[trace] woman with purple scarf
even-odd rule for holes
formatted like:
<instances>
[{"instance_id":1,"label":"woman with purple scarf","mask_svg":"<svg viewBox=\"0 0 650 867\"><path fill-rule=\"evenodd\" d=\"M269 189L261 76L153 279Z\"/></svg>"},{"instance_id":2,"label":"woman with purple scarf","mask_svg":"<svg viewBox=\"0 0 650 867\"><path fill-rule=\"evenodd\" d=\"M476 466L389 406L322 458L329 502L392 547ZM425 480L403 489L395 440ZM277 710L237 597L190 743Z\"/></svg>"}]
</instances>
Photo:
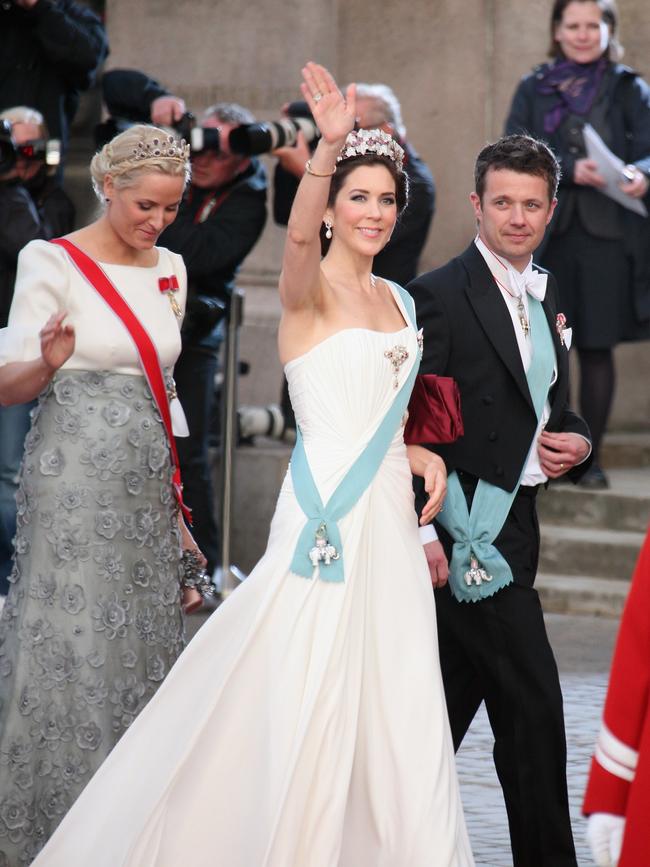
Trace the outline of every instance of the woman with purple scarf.
<instances>
[{"instance_id":1,"label":"woman with purple scarf","mask_svg":"<svg viewBox=\"0 0 650 867\"><path fill-rule=\"evenodd\" d=\"M552 271L560 286L561 307L571 325L580 363L580 411L592 431L594 462L579 484L597 489L609 486L599 460L599 450L611 407L615 383L613 348L621 341L650 338L650 220L621 206L599 190L605 185L595 162L587 158L583 134L584 124L590 124L609 147L626 165L619 186L631 198L642 199L650 209L650 87L635 71L616 62L622 53L616 37L617 13L613 0L555 0L551 17L551 62L537 67L518 85L506 124L506 133L527 132L548 142L561 162L562 176L555 215L537 257L542 265Z\"/></svg>"}]
</instances>

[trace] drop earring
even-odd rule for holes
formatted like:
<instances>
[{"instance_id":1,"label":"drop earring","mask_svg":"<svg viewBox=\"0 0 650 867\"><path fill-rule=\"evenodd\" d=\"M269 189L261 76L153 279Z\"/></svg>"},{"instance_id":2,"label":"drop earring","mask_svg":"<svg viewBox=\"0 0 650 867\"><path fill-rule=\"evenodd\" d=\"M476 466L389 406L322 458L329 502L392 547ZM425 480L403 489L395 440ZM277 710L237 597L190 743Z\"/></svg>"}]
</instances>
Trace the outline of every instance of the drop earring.
<instances>
[{"instance_id":1,"label":"drop earring","mask_svg":"<svg viewBox=\"0 0 650 867\"><path fill-rule=\"evenodd\" d=\"M332 236L332 225L331 220L327 219L323 222L325 222L325 226L326 230L325 233L325 237L329 240L331 240Z\"/></svg>"}]
</instances>

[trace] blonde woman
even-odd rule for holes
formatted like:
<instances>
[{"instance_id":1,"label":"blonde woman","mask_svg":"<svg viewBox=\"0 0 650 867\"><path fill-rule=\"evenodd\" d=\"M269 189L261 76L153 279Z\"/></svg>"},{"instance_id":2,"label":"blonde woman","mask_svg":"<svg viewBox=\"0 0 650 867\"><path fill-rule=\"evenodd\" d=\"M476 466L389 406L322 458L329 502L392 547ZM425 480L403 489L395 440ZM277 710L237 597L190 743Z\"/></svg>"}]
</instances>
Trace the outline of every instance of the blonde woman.
<instances>
[{"instance_id":1,"label":"blonde woman","mask_svg":"<svg viewBox=\"0 0 650 867\"><path fill-rule=\"evenodd\" d=\"M0 625L0 864L29 864L124 731L155 692L184 645L179 585L181 532L185 548L193 545L178 517L168 439L135 343L124 323L70 257L80 253L99 266L147 332L167 376L180 350L179 319L185 303L185 271L181 257L154 245L159 234L174 219L190 171L186 147L159 128L136 126L112 140L91 162L92 180L104 206L99 220L67 237L68 247L36 239L20 253L15 292L7 327L0 332L0 400L7 405L39 398L26 441L17 500L18 521L11 584Z\"/></svg>"}]
</instances>

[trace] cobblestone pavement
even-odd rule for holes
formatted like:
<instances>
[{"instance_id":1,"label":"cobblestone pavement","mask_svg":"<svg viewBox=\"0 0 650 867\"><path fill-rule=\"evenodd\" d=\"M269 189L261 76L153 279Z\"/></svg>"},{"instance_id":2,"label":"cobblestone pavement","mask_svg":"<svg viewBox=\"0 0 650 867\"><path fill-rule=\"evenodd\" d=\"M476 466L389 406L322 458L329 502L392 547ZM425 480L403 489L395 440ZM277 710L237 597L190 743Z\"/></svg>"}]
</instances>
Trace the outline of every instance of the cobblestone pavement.
<instances>
[{"instance_id":1,"label":"cobblestone pavement","mask_svg":"<svg viewBox=\"0 0 650 867\"><path fill-rule=\"evenodd\" d=\"M614 620L549 614L547 621L549 636L557 657L564 696L568 754L568 778L570 805L579 866L586 867L593 864L584 840L584 823L580 810L590 759L600 721L613 645L618 625ZM468 827L477 867L512 867L505 809L491 754L493 741L486 713L483 707L474 721L457 757L461 789Z\"/></svg>"}]
</instances>

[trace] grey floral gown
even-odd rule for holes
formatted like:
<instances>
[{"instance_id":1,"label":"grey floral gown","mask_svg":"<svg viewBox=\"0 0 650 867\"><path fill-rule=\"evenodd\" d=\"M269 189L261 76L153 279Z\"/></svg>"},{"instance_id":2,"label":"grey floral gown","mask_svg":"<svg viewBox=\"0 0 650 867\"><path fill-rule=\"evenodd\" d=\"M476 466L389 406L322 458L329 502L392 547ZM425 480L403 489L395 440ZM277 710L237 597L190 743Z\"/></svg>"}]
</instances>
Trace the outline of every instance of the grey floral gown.
<instances>
[{"instance_id":1,"label":"grey floral gown","mask_svg":"<svg viewBox=\"0 0 650 867\"><path fill-rule=\"evenodd\" d=\"M11 587L0 620L0 867L30 864L107 754L157 689L183 648L184 639L180 600L180 541L166 434L143 377L107 371L60 370L40 397L26 442L17 500L17 529Z\"/></svg>"}]
</instances>

